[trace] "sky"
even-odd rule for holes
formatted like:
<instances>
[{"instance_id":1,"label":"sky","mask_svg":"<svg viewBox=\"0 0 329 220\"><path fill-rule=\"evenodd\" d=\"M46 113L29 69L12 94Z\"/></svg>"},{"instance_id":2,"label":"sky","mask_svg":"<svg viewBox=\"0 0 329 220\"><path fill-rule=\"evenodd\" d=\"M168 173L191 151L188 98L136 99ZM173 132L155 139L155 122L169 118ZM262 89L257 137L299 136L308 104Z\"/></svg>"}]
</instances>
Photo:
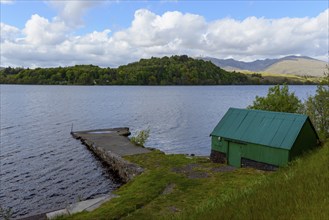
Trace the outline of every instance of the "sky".
<instances>
[{"instance_id":1,"label":"sky","mask_svg":"<svg viewBox=\"0 0 329 220\"><path fill-rule=\"evenodd\" d=\"M0 67L46 67L69 66L80 64L91 64L103 67L115 67L137 61L142 58L159 57L184 54L194 57L213 57L223 59L231 58L244 61L252 61L257 59L276 58L291 55L299 55L308 56L328 62L329 40L329 1L325 0L319 1L263 1L257 0L253 1L189 0L146 0L142 1L112 0L40 0L36 1L28 0L0 0L1 13L0 46Z\"/></svg>"}]
</instances>

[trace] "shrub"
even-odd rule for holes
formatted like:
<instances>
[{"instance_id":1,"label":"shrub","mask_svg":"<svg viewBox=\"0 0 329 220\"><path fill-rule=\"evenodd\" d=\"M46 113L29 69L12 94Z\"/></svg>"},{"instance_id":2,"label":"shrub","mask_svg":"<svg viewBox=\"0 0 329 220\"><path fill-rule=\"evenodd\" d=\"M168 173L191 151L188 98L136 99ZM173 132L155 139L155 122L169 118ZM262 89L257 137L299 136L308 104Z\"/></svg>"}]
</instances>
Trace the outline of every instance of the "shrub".
<instances>
[{"instance_id":1,"label":"shrub","mask_svg":"<svg viewBox=\"0 0 329 220\"><path fill-rule=\"evenodd\" d=\"M305 114L307 114L310 118L318 133L321 139L328 139L329 137L329 66L327 66L327 72L324 73L325 76L322 85L318 85L317 87L316 94L313 96L308 97L307 101L305 103Z\"/></svg>"},{"instance_id":2,"label":"shrub","mask_svg":"<svg viewBox=\"0 0 329 220\"><path fill-rule=\"evenodd\" d=\"M8 220L12 218L13 212L12 213L12 208L3 208L0 204L0 219Z\"/></svg>"},{"instance_id":3,"label":"shrub","mask_svg":"<svg viewBox=\"0 0 329 220\"><path fill-rule=\"evenodd\" d=\"M142 130L135 136L130 138L131 142L137 145L143 146L144 148L144 145L148 138L149 137L150 129L145 129L147 130Z\"/></svg>"},{"instance_id":4,"label":"shrub","mask_svg":"<svg viewBox=\"0 0 329 220\"><path fill-rule=\"evenodd\" d=\"M292 91L290 94L288 86L285 83L281 88L280 85L278 85L269 88L268 93L266 97L262 97L256 96L255 100L252 105L247 107L247 108L251 109L264 110L271 111L284 112L295 113L300 112L302 108L302 103Z\"/></svg>"}]
</instances>

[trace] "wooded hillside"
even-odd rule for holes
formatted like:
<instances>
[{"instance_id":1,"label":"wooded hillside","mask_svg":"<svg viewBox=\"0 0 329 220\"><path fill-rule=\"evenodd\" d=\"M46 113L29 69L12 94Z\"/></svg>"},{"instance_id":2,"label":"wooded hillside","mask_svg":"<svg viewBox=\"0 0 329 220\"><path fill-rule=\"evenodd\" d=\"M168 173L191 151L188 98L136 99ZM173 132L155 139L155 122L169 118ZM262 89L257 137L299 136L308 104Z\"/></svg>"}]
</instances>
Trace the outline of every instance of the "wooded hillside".
<instances>
[{"instance_id":1,"label":"wooded hillside","mask_svg":"<svg viewBox=\"0 0 329 220\"><path fill-rule=\"evenodd\" d=\"M273 79L269 80L263 77L259 74L254 74L248 75L236 72L229 72L218 67L209 61L200 60L191 58L185 55L180 56L176 56L157 58L153 57L149 59L141 59L140 61L121 66L117 68L103 68L91 65L79 65L68 67L44 68L29 69L8 67L0 71L0 84L30 84L53 85L223 85L262 84L281 83L285 82L293 84L303 84L303 82L295 82L285 78Z\"/></svg>"}]
</instances>

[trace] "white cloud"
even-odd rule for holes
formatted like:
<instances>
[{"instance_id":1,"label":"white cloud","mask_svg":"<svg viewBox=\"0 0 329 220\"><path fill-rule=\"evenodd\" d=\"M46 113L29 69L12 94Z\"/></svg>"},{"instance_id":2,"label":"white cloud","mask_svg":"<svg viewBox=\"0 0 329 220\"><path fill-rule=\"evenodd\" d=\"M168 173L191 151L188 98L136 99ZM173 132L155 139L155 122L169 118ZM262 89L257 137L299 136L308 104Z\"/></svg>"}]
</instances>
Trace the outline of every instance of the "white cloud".
<instances>
[{"instance_id":1,"label":"white cloud","mask_svg":"<svg viewBox=\"0 0 329 220\"><path fill-rule=\"evenodd\" d=\"M88 10L89 9L97 5L102 3L102 1L101 0L95 1L89 1L69 0L64 0L60 1L56 0L49 0L50 4L51 5L57 9L60 15L56 18L63 21L68 25L72 27L82 26L83 22L82 17Z\"/></svg>"},{"instance_id":2,"label":"white cloud","mask_svg":"<svg viewBox=\"0 0 329 220\"><path fill-rule=\"evenodd\" d=\"M0 0L0 4L13 4L14 2L14 0Z\"/></svg>"},{"instance_id":3,"label":"white cloud","mask_svg":"<svg viewBox=\"0 0 329 220\"><path fill-rule=\"evenodd\" d=\"M5 41L6 40L12 41L16 39L19 35L22 32L19 29L13 26L8 25L1 22L0 25L0 29L1 37L0 35L1 42Z\"/></svg>"},{"instance_id":4,"label":"white cloud","mask_svg":"<svg viewBox=\"0 0 329 220\"><path fill-rule=\"evenodd\" d=\"M237 59L250 60L262 58L270 58L294 54L298 54L310 56L317 58L326 59L328 55L328 9L314 18L292 18L270 19L250 17L241 21L227 18L206 22L202 16L174 11L158 15L146 9L136 11L130 27L114 33L107 29L99 32L94 32L79 36L74 34L70 26L66 21L56 18L50 21L38 15L33 15L27 22L23 30L1 23L1 66L63 66L79 64L93 64L103 66L117 66L148 57L178 54L186 54L192 56L206 55L221 58L231 57Z\"/></svg>"},{"instance_id":5,"label":"white cloud","mask_svg":"<svg viewBox=\"0 0 329 220\"><path fill-rule=\"evenodd\" d=\"M315 18L292 18L270 19L251 17L247 18L243 21L239 21L231 19L224 19L214 22L209 25L208 33L206 39L208 50L212 55L219 56L232 55L239 58L244 58L244 56L267 57L277 56L291 54L302 54L311 56L315 56L327 54L328 44L328 20L323 18L328 16L328 9Z\"/></svg>"},{"instance_id":6,"label":"white cloud","mask_svg":"<svg viewBox=\"0 0 329 220\"><path fill-rule=\"evenodd\" d=\"M48 20L36 14L32 15L31 19L27 21L27 22L23 31L26 35L26 39L25 37L26 42L35 45L50 45L57 44L63 42L66 38L66 33L69 29L68 28L64 23L65 22L57 21L49 22Z\"/></svg>"}]
</instances>

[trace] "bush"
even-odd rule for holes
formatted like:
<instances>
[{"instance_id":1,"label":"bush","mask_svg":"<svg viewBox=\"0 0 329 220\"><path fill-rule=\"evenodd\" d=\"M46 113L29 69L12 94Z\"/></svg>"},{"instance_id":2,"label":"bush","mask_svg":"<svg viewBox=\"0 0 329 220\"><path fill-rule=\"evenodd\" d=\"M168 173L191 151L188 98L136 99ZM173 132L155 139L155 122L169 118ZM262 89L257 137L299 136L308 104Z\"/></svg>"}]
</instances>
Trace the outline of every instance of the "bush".
<instances>
[{"instance_id":1,"label":"bush","mask_svg":"<svg viewBox=\"0 0 329 220\"><path fill-rule=\"evenodd\" d=\"M0 219L8 220L12 218L13 212L12 213L12 208L3 208L0 204Z\"/></svg>"},{"instance_id":2,"label":"bush","mask_svg":"<svg viewBox=\"0 0 329 220\"><path fill-rule=\"evenodd\" d=\"M135 136L130 139L132 143L133 143L137 145L145 147L144 146L144 145L148 138L149 137L150 129L145 129L147 130L142 130Z\"/></svg>"},{"instance_id":3,"label":"bush","mask_svg":"<svg viewBox=\"0 0 329 220\"><path fill-rule=\"evenodd\" d=\"M307 101L305 103L305 114L307 114L310 118L318 133L320 137L320 138L324 140L329 138L329 66L327 66L327 70L328 70L325 74L324 80L322 85L318 85L317 87L316 94L313 96L308 97Z\"/></svg>"},{"instance_id":4,"label":"bush","mask_svg":"<svg viewBox=\"0 0 329 220\"><path fill-rule=\"evenodd\" d=\"M270 111L284 112L295 113L301 112L302 107L302 103L301 102L294 93L295 92L290 93L288 87L285 83L281 88L280 85L278 85L269 88L268 93L266 97L262 97L256 96L255 100L252 105L247 107L249 109L265 110Z\"/></svg>"}]
</instances>

